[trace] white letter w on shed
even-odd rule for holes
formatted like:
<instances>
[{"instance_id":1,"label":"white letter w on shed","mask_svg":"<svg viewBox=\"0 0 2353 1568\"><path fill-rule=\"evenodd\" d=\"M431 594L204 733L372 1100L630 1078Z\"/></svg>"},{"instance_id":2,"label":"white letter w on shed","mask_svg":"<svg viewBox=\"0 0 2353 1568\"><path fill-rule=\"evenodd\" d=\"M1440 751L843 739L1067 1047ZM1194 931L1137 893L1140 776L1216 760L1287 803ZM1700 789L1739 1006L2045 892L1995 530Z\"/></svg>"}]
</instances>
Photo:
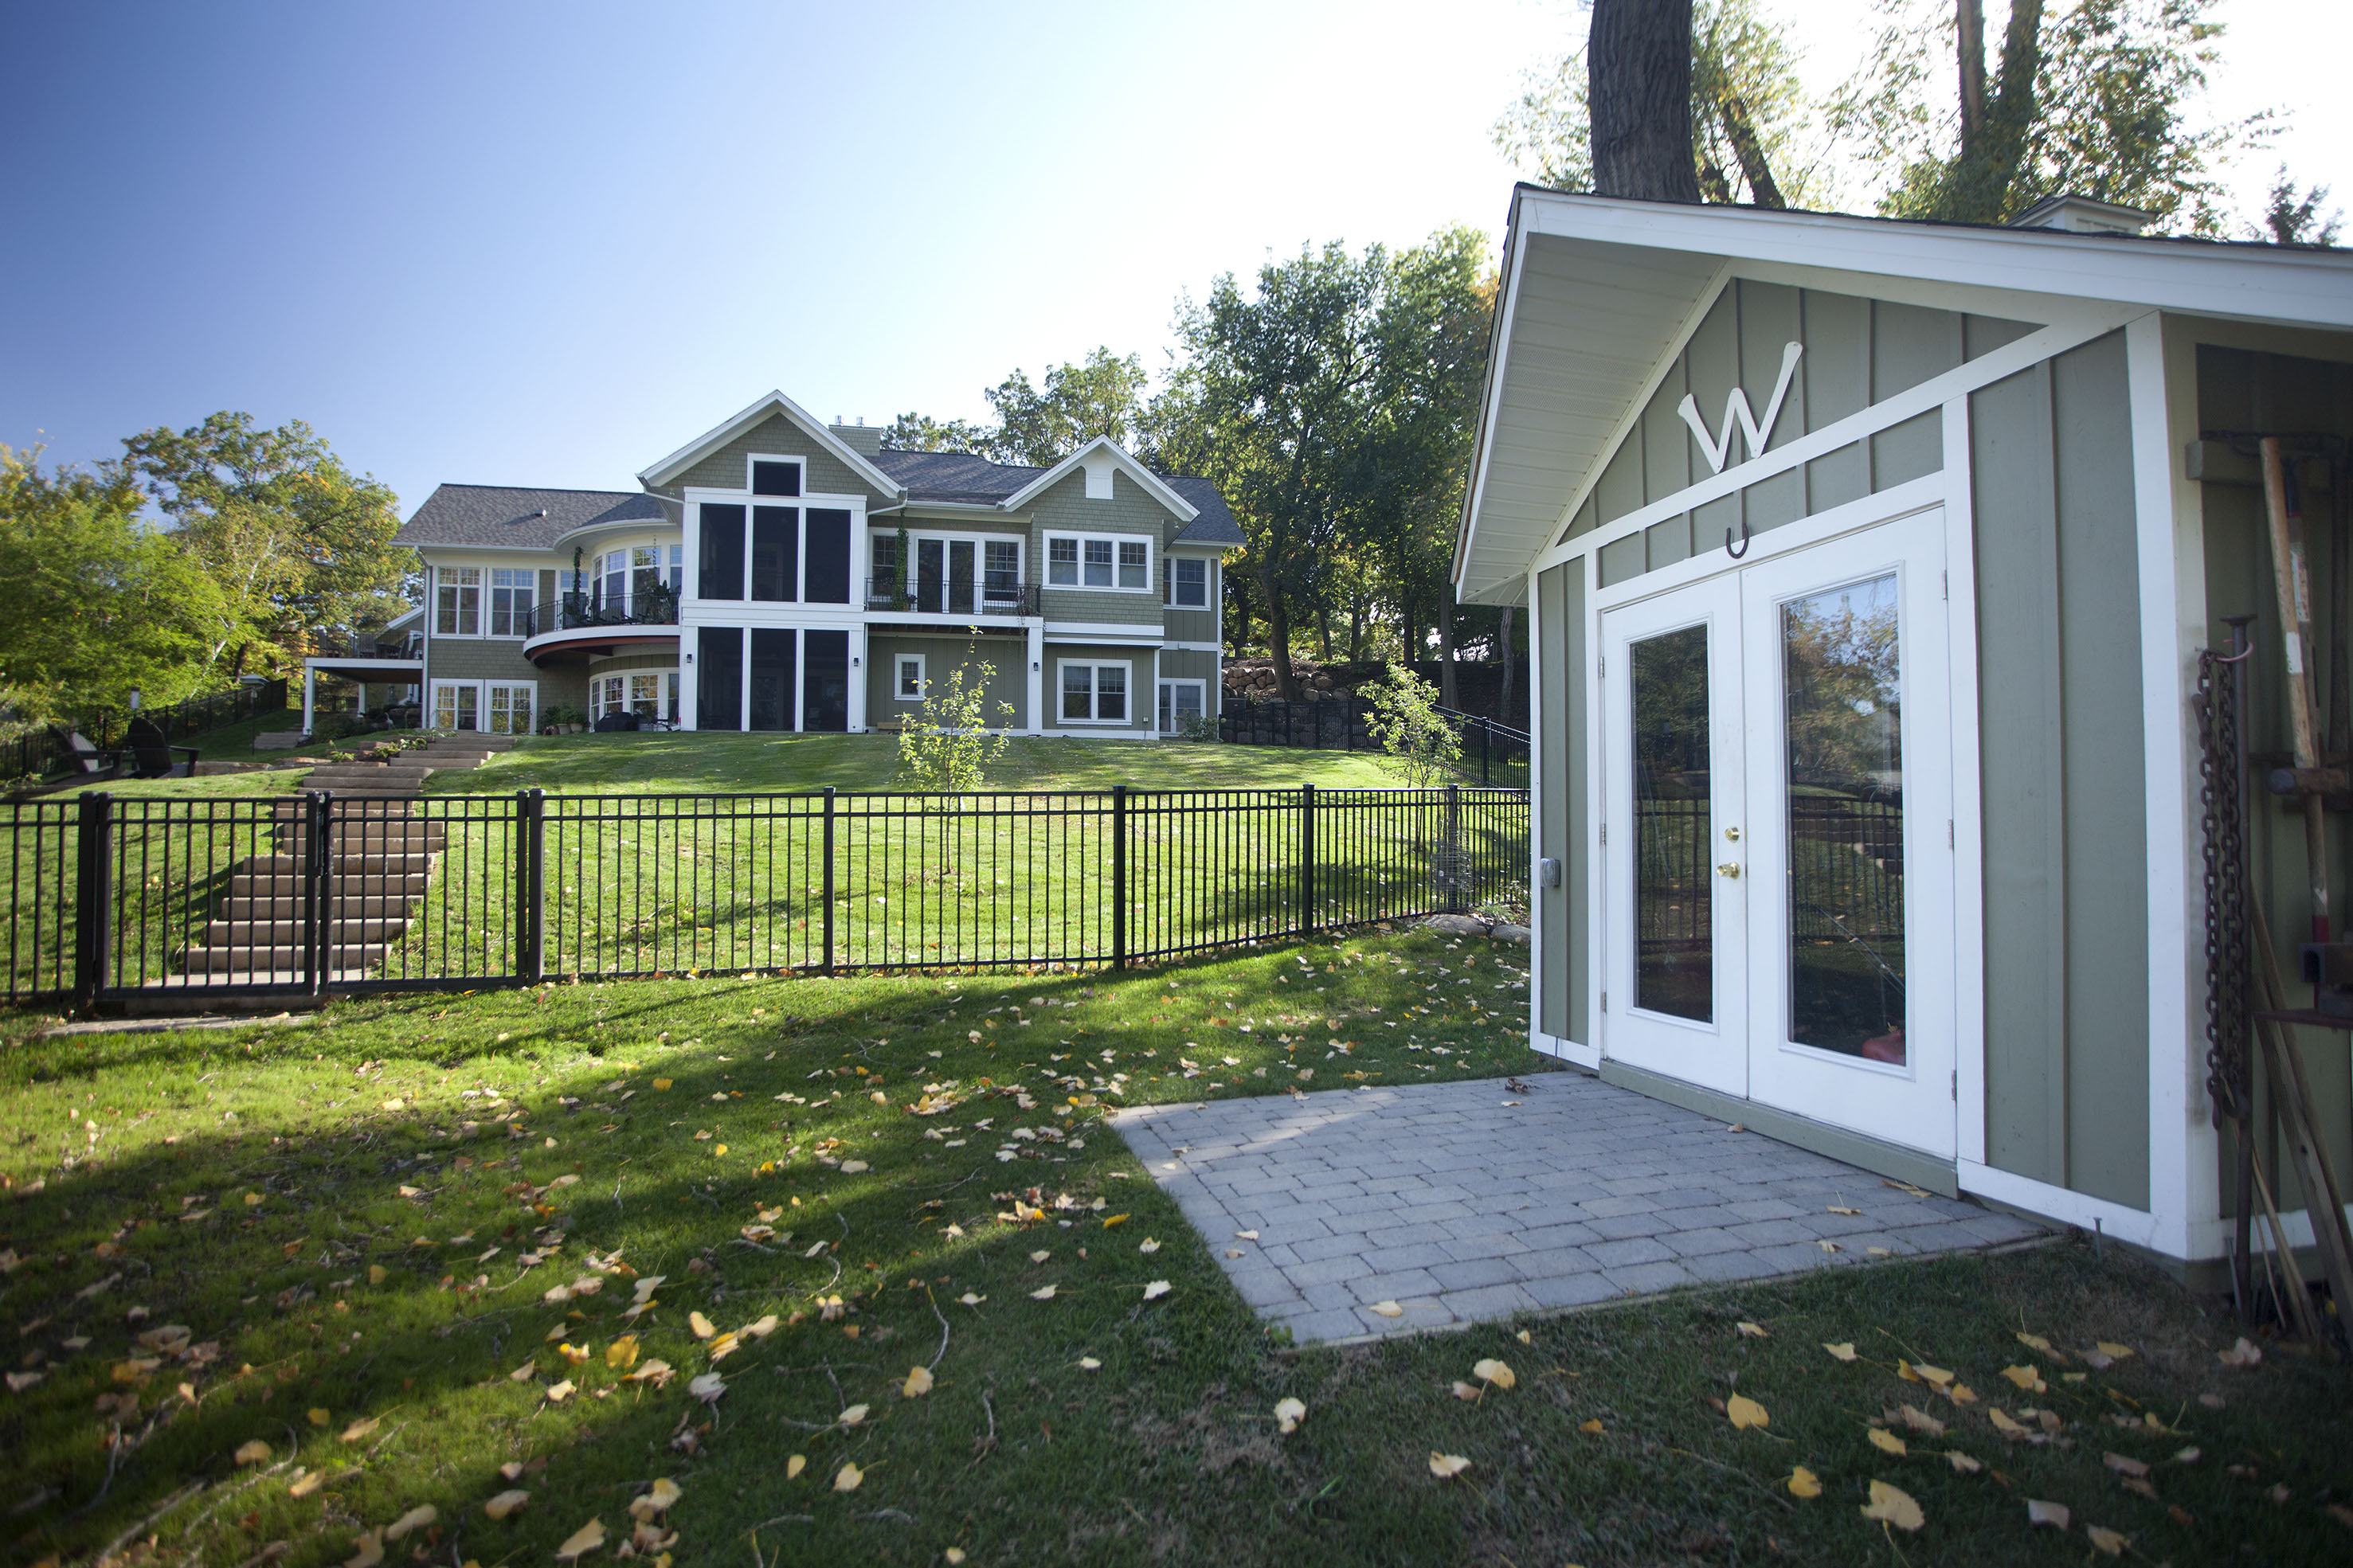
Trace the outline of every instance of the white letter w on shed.
<instances>
[{"instance_id":1,"label":"white letter w on shed","mask_svg":"<svg viewBox=\"0 0 2353 1568\"><path fill-rule=\"evenodd\" d=\"M1802 353L1802 342L1791 342L1786 344L1777 384L1761 423L1754 416L1744 389L1736 385L1728 395L1721 437L1711 437L1694 397L1687 394L1679 405L1679 414L1692 430L1708 459L1712 473L1722 473L1729 455L1736 428L1746 434L1750 458L1760 455L1767 444Z\"/></svg>"}]
</instances>

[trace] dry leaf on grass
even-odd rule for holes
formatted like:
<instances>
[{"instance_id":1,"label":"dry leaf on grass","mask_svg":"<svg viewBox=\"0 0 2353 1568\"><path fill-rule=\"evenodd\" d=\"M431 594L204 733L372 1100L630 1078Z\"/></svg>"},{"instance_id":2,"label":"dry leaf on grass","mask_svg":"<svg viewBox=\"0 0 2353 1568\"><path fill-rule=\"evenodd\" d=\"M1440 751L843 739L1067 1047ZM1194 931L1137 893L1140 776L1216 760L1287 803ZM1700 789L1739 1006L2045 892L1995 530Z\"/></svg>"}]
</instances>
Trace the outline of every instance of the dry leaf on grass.
<instances>
[{"instance_id":1,"label":"dry leaf on grass","mask_svg":"<svg viewBox=\"0 0 2353 1568\"><path fill-rule=\"evenodd\" d=\"M240 1446L235 1450L234 1458L237 1465L243 1467L268 1462L271 1456L270 1447L265 1442L255 1438Z\"/></svg>"},{"instance_id":2,"label":"dry leaf on grass","mask_svg":"<svg viewBox=\"0 0 2353 1568\"><path fill-rule=\"evenodd\" d=\"M832 1485L836 1492L846 1492L855 1490L862 1483L864 1472L853 1462L846 1461L836 1474Z\"/></svg>"},{"instance_id":3,"label":"dry leaf on grass","mask_svg":"<svg viewBox=\"0 0 2353 1568\"><path fill-rule=\"evenodd\" d=\"M1894 1456L1905 1456L1908 1451L1905 1440L1882 1427L1873 1426L1868 1429L1868 1438L1874 1447Z\"/></svg>"},{"instance_id":4,"label":"dry leaf on grass","mask_svg":"<svg viewBox=\"0 0 2353 1568\"><path fill-rule=\"evenodd\" d=\"M716 1332L714 1326L705 1315L699 1310L690 1312L689 1325L695 1337L701 1340L711 1340Z\"/></svg>"},{"instance_id":5,"label":"dry leaf on grass","mask_svg":"<svg viewBox=\"0 0 2353 1568\"><path fill-rule=\"evenodd\" d=\"M1432 1451L1428 1461L1430 1473L1440 1479L1451 1479L1472 1467L1472 1462L1468 1458Z\"/></svg>"},{"instance_id":6,"label":"dry leaf on grass","mask_svg":"<svg viewBox=\"0 0 2353 1568\"><path fill-rule=\"evenodd\" d=\"M1925 1516L1916 1501L1903 1489L1873 1479L1869 1484L1869 1501L1859 1510L1862 1516L1909 1531L1916 1531L1925 1525Z\"/></svg>"},{"instance_id":7,"label":"dry leaf on grass","mask_svg":"<svg viewBox=\"0 0 2353 1568\"><path fill-rule=\"evenodd\" d=\"M846 1427L854 1427L863 1423L871 1409L869 1404L860 1403L846 1407L838 1417L839 1424Z\"/></svg>"},{"instance_id":8,"label":"dry leaf on grass","mask_svg":"<svg viewBox=\"0 0 2353 1568\"><path fill-rule=\"evenodd\" d=\"M1147 1255L1157 1251L1161 1245L1155 1238L1147 1237L1137 1246L1139 1252Z\"/></svg>"},{"instance_id":9,"label":"dry leaf on grass","mask_svg":"<svg viewBox=\"0 0 2353 1568\"><path fill-rule=\"evenodd\" d=\"M1511 1368L1501 1361L1490 1358L1482 1360L1473 1364L1473 1375L1500 1389L1508 1390L1515 1386L1516 1377Z\"/></svg>"},{"instance_id":10,"label":"dry leaf on grass","mask_svg":"<svg viewBox=\"0 0 2353 1568\"><path fill-rule=\"evenodd\" d=\"M1736 1429L1768 1426L1770 1418L1765 1407L1756 1401L1745 1395L1735 1394L1726 1403L1725 1413Z\"/></svg>"},{"instance_id":11,"label":"dry leaf on grass","mask_svg":"<svg viewBox=\"0 0 2353 1568\"><path fill-rule=\"evenodd\" d=\"M380 1425L380 1418L371 1417L355 1421L348 1426L340 1436L340 1441L349 1444L360 1441L372 1435Z\"/></svg>"},{"instance_id":12,"label":"dry leaf on grass","mask_svg":"<svg viewBox=\"0 0 2353 1568\"><path fill-rule=\"evenodd\" d=\"M384 1553L381 1531L372 1531L363 1534L354 1542L354 1554L345 1562L344 1568L375 1568L384 1561Z\"/></svg>"},{"instance_id":13,"label":"dry leaf on grass","mask_svg":"<svg viewBox=\"0 0 2353 1568\"><path fill-rule=\"evenodd\" d=\"M438 1508L427 1503L411 1510L402 1515L384 1531L385 1540L397 1542L416 1531L433 1524L438 1520Z\"/></svg>"},{"instance_id":14,"label":"dry leaf on grass","mask_svg":"<svg viewBox=\"0 0 2353 1568\"><path fill-rule=\"evenodd\" d=\"M2149 1468L2147 1463L2137 1458L2109 1451L2103 1454L2103 1463L2109 1468L2127 1478L2145 1478L2148 1473Z\"/></svg>"},{"instance_id":15,"label":"dry leaf on grass","mask_svg":"<svg viewBox=\"0 0 2353 1568\"><path fill-rule=\"evenodd\" d=\"M327 1479L325 1471L311 1471L298 1476L289 1487L289 1497L299 1499L306 1497L319 1490Z\"/></svg>"},{"instance_id":16,"label":"dry leaf on grass","mask_svg":"<svg viewBox=\"0 0 2353 1568\"><path fill-rule=\"evenodd\" d=\"M2102 1553L2111 1556L2121 1556L2130 1544L2130 1538L2117 1531L2102 1526L2087 1525L2086 1534L2093 1546Z\"/></svg>"},{"instance_id":17,"label":"dry leaf on grass","mask_svg":"<svg viewBox=\"0 0 2353 1568\"><path fill-rule=\"evenodd\" d=\"M1472 1384L1457 1379L1451 1382L1451 1391L1456 1399L1467 1402L1475 1402L1482 1396L1483 1391Z\"/></svg>"},{"instance_id":18,"label":"dry leaf on grass","mask_svg":"<svg viewBox=\"0 0 2353 1568\"><path fill-rule=\"evenodd\" d=\"M969 1307L975 1307L986 1300L986 1297L968 1290L965 1294L957 1299L958 1303Z\"/></svg>"},{"instance_id":19,"label":"dry leaf on grass","mask_svg":"<svg viewBox=\"0 0 2353 1568\"><path fill-rule=\"evenodd\" d=\"M702 1374L690 1381L688 1390L692 1396L706 1404L715 1403L726 1391L727 1385L720 1374L714 1372Z\"/></svg>"},{"instance_id":20,"label":"dry leaf on grass","mask_svg":"<svg viewBox=\"0 0 2353 1568\"><path fill-rule=\"evenodd\" d=\"M913 1398L929 1393L934 1384L934 1374L926 1368L917 1365L911 1368L902 1384L902 1397Z\"/></svg>"},{"instance_id":21,"label":"dry leaf on grass","mask_svg":"<svg viewBox=\"0 0 2353 1568\"><path fill-rule=\"evenodd\" d=\"M1802 1465L1795 1467L1784 1483L1789 1492L1801 1499L1810 1500L1821 1496L1822 1489L1817 1475Z\"/></svg>"},{"instance_id":22,"label":"dry leaf on grass","mask_svg":"<svg viewBox=\"0 0 2353 1568\"><path fill-rule=\"evenodd\" d=\"M493 1520L503 1520L522 1510L528 1503L531 1492L522 1489L510 1489L497 1494L484 1504L485 1515Z\"/></svg>"},{"instance_id":23,"label":"dry leaf on grass","mask_svg":"<svg viewBox=\"0 0 2353 1568\"><path fill-rule=\"evenodd\" d=\"M1058 1289L1055 1285L1050 1284L1029 1293L1031 1299L1042 1301L1053 1300Z\"/></svg>"},{"instance_id":24,"label":"dry leaf on grass","mask_svg":"<svg viewBox=\"0 0 2353 1568\"><path fill-rule=\"evenodd\" d=\"M2029 1392L2045 1392L2048 1386L2037 1369L2031 1365L2012 1365L2003 1369L2000 1375L2022 1390Z\"/></svg>"},{"instance_id":25,"label":"dry leaf on grass","mask_svg":"<svg viewBox=\"0 0 2353 1568\"><path fill-rule=\"evenodd\" d=\"M786 1462L786 1480L796 1479L805 1468L807 1464L806 1455L795 1454L789 1457Z\"/></svg>"},{"instance_id":26,"label":"dry leaf on grass","mask_svg":"<svg viewBox=\"0 0 2353 1568\"><path fill-rule=\"evenodd\" d=\"M1146 1301L1155 1300L1170 1293L1173 1289L1171 1282L1164 1279L1150 1282L1144 1288L1143 1300Z\"/></svg>"},{"instance_id":27,"label":"dry leaf on grass","mask_svg":"<svg viewBox=\"0 0 2353 1568\"><path fill-rule=\"evenodd\" d=\"M1857 1359L1856 1348L1852 1342L1838 1343L1825 1342L1822 1348L1834 1359L1843 1363L1852 1363Z\"/></svg>"},{"instance_id":28,"label":"dry leaf on grass","mask_svg":"<svg viewBox=\"0 0 2353 1568\"><path fill-rule=\"evenodd\" d=\"M2010 1417L1999 1407L1989 1407L1988 1413L1989 1421L1997 1430L2006 1436L2021 1436L2027 1434L2028 1428Z\"/></svg>"},{"instance_id":29,"label":"dry leaf on grass","mask_svg":"<svg viewBox=\"0 0 2353 1568\"><path fill-rule=\"evenodd\" d=\"M1975 1474L1982 1469L1982 1465L1971 1456L1960 1450L1947 1450L1945 1457L1957 1473Z\"/></svg>"},{"instance_id":30,"label":"dry leaf on grass","mask_svg":"<svg viewBox=\"0 0 2353 1568\"><path fill-rule=\"evenodd\" d=\"M571 1535L559 1546L556 1555L559 1562L574 1562L602 1546L607 1535L600 1519L593 1519Z\"/></svg>"},{"instance_id":31,"label":"dry leaf on grass","mask_svg":"<svg viewBox=\"0 0 2353 1568\"><path fill-rule=\"evenodd\" d=\"M2067 1506L2057 1502L2040 1500L2028 1500L2027 1506L2030 1526L2047 1526L2064 1531L2069 1528L2073 1513Z\"/></svg>"},{"instance_id":32,"label":"dry leaf on grass","mask_svg":"<svg viewBox=\"0 0 2353 1568\"><path fill-rule=\"evenodd\" d=\"M567 1378L549 1387L545 1392L545 1396L550 1403L560 1404L577 1392L576 1384L571 1380Z\"/></svg>"},{"instance_id":33,"label":"dry leaf on grass","mask_svg":"<svg viewBox=\"0 0 2353 1568\"><path fill-rule=\"evenodd\" d=\"M1293 1432L1303 1419L1306 1413L1306 1405L1295 1397L1286 1397L1276 1404L1274 1411L1280 1433L1286 1435Z\"/></svg>"},{"instance_id":34,"label":"dry leaf on grass","mask_svg":"<svg viewBox=\"0 0 2353 1568\"><path fill-rule=\"evenodd\" d=\"M1741 1337L1769 1337L1767 1331L1760 1325L1752 1321L1742 1321L1736 1323L1736 1331Z\"/></svg>"},{"instance_id":35,"label":"dry leaf on grass","mask_svg":"<svg viewBox=\"0 0 2353 1568\"><path fill-rule=\"evenodd\" d=\"M643 1522L651 1521L656 1515L663 1513L682 1496L682 1488L670 1478L659 1478L655 1480L646 1492L632 1500L628 1506L628 1511L634 1520Z\"/></svg>"},{"instance_id":36,"label":"dry leaf on grass","mask_svg":"<svg viewBox=\"0 0 2353 1568\"><path fill-rule=\"evenodd\" d=\"M2242 1368L2250 1368L2259 1364L2263 1358L2263 1351L2242 1336L2232 1348L2217 1352L2218 1358L2223 1364Z\"/></svg>"},{"instance_id":37,"label":"dry leaf on grass","mask_svg":"<svg viewBox=\"0 0 2353 1568\"><path fill-rule=\"evenodd\" d=\"M1578 1431L1590 1435L1601 1435L1605 1430L1604 1424L1598 1418L1589 1418L1579 1425Z\"/></svg>"},{"instance_id":38,"label":"dry leaf on grass","mask_svg":"<svg viewBox=\"0 0 2353 1568\"><path fill-rule=\"evenodd\" d=\"M635 1335L624 1335L612 1342L605 1351L605 1362L609 1369L625 1370L636 1364L638 1355L638 1344Z\"/></svg>"},{"instance_id":39,"label":"dry leaf on grass","mask_svg":"<svg viewBox=\"0 0 2353 1568\"><path fill-rule=\"evenodd\" d=\"M1099 1359L1090 1356L1082 1356L1076 1363L1082 1371L1092 1372L1100 1370L1102 1363Z\"/></svg>"}]
</instances>

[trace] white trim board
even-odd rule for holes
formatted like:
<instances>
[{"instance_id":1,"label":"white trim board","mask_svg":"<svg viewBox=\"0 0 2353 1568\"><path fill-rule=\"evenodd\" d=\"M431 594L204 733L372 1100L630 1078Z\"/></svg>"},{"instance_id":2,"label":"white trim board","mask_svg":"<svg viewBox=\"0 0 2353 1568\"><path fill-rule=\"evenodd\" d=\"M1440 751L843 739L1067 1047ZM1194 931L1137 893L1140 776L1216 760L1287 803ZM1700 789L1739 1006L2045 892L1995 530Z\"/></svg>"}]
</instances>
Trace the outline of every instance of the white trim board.
<instances>
[{"instance_id":1,"label":"white trim board","mask_svg":"<svg viewBox=\"0 0 2353 1568\"><path fill-rule=\"evenodd\" d=\"M1108 458L1113 470L1126 475L1157 502L1187 524L1198 517L1198 511L1108 437L1099 436L997 504L998 510L1017 512L1071 474Z\"/></svg>"},{"instance_id":2,"label":"white trim board","mask_svg":"<svg viewBox=\"0 0 2353 1568\"><path fill-rule=\"evenodd\" d=\"M772 415L781 414L798 426L823 450L890 501L903 501L905 489L780 391L773 390L735 415L636 476L649 489L673 482L679 475Z\"/></svg>"}]
</instances>

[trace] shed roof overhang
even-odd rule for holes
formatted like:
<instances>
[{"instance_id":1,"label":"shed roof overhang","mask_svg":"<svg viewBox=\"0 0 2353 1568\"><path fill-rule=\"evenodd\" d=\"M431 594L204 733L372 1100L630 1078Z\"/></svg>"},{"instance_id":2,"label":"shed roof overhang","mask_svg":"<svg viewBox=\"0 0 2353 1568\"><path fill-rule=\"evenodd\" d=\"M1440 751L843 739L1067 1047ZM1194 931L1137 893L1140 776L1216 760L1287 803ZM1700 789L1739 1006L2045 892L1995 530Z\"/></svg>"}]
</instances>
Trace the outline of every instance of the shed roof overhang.
<instances>
[{"instance_id":1,"label":"shed roof overhang","mask_svg":"<svg viewBox=\"0 0 2353 1568\"><path fill-rule=\"evenodd\" d=\"M1555 192L1523 184L1514 190L1472 470L1452 566L1461 601L1499 605L1521 601L1530 563L1558 531L1567 510L1582 496L1664 359L1673 353L1714 298L1720 279L1748 266L1822 268L1825 286L1866 289L1872 277L1984 288L2289 325L2353 328L2353 252L1922 222L1736 207L1663 204Z\"/></svg>"}]
</instances>

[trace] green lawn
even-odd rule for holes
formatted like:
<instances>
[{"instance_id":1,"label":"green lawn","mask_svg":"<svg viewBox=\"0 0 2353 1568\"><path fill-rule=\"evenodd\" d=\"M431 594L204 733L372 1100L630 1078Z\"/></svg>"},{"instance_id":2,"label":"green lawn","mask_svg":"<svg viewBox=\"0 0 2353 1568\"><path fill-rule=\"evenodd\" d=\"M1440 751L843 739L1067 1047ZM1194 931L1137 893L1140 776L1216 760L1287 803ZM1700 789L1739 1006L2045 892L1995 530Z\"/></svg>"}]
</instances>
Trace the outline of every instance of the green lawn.
<instances>
[{"instance_id":1,"label":"green lawn","mask_svg":"<svg viewBox=\"0 0 2353 1568\"><path fill-rule=\"evenodd\" d=\"M112 1542L140 1563L372 1563L364 1535L432 1508L382 1551L421 1563L539 1563L594 1519L611 1558L658 1480L681 1489L643 1550L694 1563L1373 1563L1912 1562L2084 1562L2087 1523L2122 1531L2147 1561L2322 1562L2347 1550L2348 1376L2275 1349L2253 1370L2217 1362L2235 1330L2121 1254L2065 1244L1989 1259L1893 1262L1373 1347L1301 1351L1272 1342L1223 1282L1208 1242L1193 1235L1103 1121L1105 1105L1546 1070L1518 1042L1520 952L1411 932L1250 951L1135 975L675 981L332 1004L313 1018L213 1031L28 1038L32 1019L8 1021L0 1086L5 1303L19 1330L0 1437L16 1464L12 1556L79 1564ZM1926 1527L1891 1538L1858 1510L1874 1479L1917 1499ZM1950 1426L1890 1455L1867 1436L1905 1403ZM2060 1424L2047 1444L1999 1436L1987 1413L2033 1405ZM1898 1358L1954 1370L1978 1394L1964 1405L1898 1376ZM1450 1391L1491 1356L1517 1375L1472 1402ZM2028 1530L2027 1498L2072 1507L2071 1531ZM1736 1431L1711 1401L1755 1399L1771 1424ZM2150 1498L2126 1489L2105 1453L2148 1463ZM1797 1464L1820 1476L1822 1496L1800 1500L1783 1485ZM2080 1352L2099 1339L2136 1352L2095 1371ZM2048 1391L2014 1390L2002 1370L2033 1365ZM1432 1477L1433 1450L1472 1461L1454 1480ZM1307 1406L1295 1433L1275 1429L1282 1398ZM522 1511L493 1521L486 1502L525 1490Z\"/></svg>"},{"instance_id":2,"label":"green lawn","mask_svg":"<svg viewBox=\"0 0 2353 1568\"><path fill-rule=\"evenodd\" d=\"M881 791L895 787L899 742L892 735L765 735L697 733L528 736L477 771L442 773L427 781L428 794L483 793L533 788L565 794L781 793L835 787L846 791ZM1015 739L987 777L990 789L1037 791L1107 789L1119 783L1155 789L1282 787L1392 787L1405 782L1371 753L1212 744L1111 742L1082 739ZM124 796L165 797L278 793L301 787L300 773L257 773L201 779L118 782L106 786ZM205 757L246 761L284 754L228 747L217 752L196 741ZM375 737L357 737L332 748L344 752L369 743Z\"/></svg>"}]
</instances>

